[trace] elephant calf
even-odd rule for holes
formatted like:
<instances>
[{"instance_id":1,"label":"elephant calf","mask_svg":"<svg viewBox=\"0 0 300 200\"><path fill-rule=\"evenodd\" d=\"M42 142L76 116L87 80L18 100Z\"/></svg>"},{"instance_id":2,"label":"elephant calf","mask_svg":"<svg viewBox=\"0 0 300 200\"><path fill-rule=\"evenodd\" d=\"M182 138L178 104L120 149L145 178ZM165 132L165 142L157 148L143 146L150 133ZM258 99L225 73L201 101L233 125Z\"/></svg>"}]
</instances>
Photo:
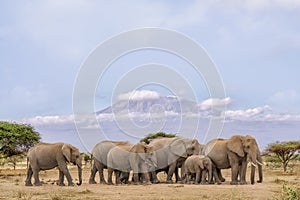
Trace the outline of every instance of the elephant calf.
<instances>
[{"instance_id":1,"label":"elephant calf","mask_svg":"<svg viewBox=\"0 0 300 200\"><path fill-rule=\"evenodd\" d=\"M27 155L27 157L29 164L27 172L27 176L25 184L27 186L32 186L31 178L33 174L35 180L34 185L41 186L41 183L39 179L39 170L48 170L53 168L58 167L59 171L59 185L64 187L64 176L66 176L69 186L75 185L74 184L71 177L67 167L67 162L71 162L78 167L78 171L79 183L76 184L81 186L82 180L82 161L79 150L75 147L69 144L61 143L47 144L49 143L40 143L30 149Z\"/></svg>"},{"instance_id":2,"label":"elephant calf","mask_svg":"<svg viewBox=\"0 0 300 200\"><path fill-rule=\"evenodd\" d=\"M211 180L212 178L212 163L209 157L201 155L193 155L189 157L188 157L185 162L183 171L184 169L185 178L187 183L191 183L190 180L191 176L194 174L196 174L196 179L195 177L194 183L197 184L200 182L200 177L202 174L201 180L201 184L206 184L206 172L208 172L208 180Z\"/></svg>"}]
</instances>

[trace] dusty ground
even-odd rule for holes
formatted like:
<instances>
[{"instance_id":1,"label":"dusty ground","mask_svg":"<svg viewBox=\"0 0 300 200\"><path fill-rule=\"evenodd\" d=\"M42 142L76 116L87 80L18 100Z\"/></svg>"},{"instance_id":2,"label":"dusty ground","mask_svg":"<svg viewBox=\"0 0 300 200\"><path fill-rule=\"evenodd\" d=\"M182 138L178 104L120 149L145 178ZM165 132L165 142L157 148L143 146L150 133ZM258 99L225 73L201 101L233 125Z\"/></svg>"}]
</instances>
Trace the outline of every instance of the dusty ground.
<instances>
[{"instance_id":1,"label":"dusty ground","mask_svg":"<svg viewBox=\"0 0 300 200\"><path fill-rule=\"evenodd\" d=\"M0 199L51 199L55 200L66 199L274 199L279 198L282 194L283 183L293 188L300 191L300 166L295 166L293 172L283 174L280 169L270 169L265 167L264 174L264 182L260 184L250 185L243 185L233 186L229 184L230 174L230 170L224 170L223 173L227 181L221 185L195 185L167 184L163 183L144 186L145 185L124 185L112 186L96 184L97 185L89 185L88 180L90 173L89 167L85 167L83 174L83 183L81 186L67 187L69 186L61 187L57 186L55 182L58 178L58 170L45 171L40 173L40 177L44 184L42 187L25 187L24 183L26 176L26 169L21 169L13 170L4 168L0 169ZM77 172L75 167L69 167L73 178L77 177ZM165 174L159 173L160 180L165 180ZM97 175L96 181L100 180ZM249 176L249 172L246 174Z\"/></svg>"}]
</instances>

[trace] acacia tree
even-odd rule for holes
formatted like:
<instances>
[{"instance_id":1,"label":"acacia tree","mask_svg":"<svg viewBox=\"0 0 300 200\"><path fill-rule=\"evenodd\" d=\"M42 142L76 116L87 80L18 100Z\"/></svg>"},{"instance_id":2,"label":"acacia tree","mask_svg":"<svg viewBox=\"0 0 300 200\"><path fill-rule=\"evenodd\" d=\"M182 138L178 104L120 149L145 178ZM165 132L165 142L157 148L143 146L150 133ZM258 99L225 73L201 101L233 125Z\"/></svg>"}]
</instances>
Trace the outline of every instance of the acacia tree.
<instances>
[{"instance_id":1,"label":"acacia tree","mask_svg":"<svg viewBox=\"0 0 300 200\"><path fill-rule=\"evenodd\" d=\"M23 124L12 123L8 122L0 121L0 153L1 157L7 159L8 162L12 162L15 169L16 159L17 157L22 156L26 152L33 146L40 141L40 134L34 130L34 129L31 125Z\"/></svg>"},{"instance_id":2,"label":"acacia tree","mask_svg":"<svg viewBox=\"0 0 300 200\"><path fill-rule=\"evenodd\" d=\"M290 161L295 159L298 157L297 153L299 152L300 148L300 141L290 141L286 142L278 142L270 144L268 146L266 150L266 154L267 153L270 155L275 155L282 164L284 172L286 172L287 166Z\"/></svg>"}]
</instances>

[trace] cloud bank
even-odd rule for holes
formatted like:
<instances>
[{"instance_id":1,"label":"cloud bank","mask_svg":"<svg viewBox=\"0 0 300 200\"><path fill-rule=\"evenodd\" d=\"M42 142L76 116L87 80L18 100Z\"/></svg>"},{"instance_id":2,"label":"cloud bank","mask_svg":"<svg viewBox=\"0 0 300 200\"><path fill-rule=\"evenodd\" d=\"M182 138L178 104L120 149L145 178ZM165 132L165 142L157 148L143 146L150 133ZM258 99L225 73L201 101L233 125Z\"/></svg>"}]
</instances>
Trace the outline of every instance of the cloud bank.
<instances>
[{"instance_id":1,"label":"cloud bank","mask_svg":"<svg viewBox=\"0 0 300 200\"><path fill-rule=\"evenodd\" d=\"M129 111L121 113L118 113L118 119L131 119L139 121L145 121L154 119L159 120L159 119L163 120L167 118L169 119L182 117L204 119L208 119L213 116L215 116L212 108L227 106L231 105L232 99L229 97L222 99L207 99L198 104L199 108L199 112L192 112L180 113L172 111L172 110L160 112L150 111L152 112L131 112ZM300 121L300 114L280 113L275 113L270 106L266 105L253 108L235 110L231 109L226 110L220 113L220 115L225 116L225 122L242 121L254 122L257 121L264 121L268 122L273 121L281 122L286 121ZM23 123L31 124L35 126L50 125L61 125L74 123L74 119L73 115L56 115L54 116L38 116L31 118L26 118L22 120L22 124ZM160 98L162 95L154 91L143 90L139 91L134 91L119 95L119 100L148 101ZM104 122L108 121L112 122L116 119L113 113L104 113L98 112L95 116L99 122ZM82 123L89 124L89 119L82 115Z\"/></svg>"}]
</instances>

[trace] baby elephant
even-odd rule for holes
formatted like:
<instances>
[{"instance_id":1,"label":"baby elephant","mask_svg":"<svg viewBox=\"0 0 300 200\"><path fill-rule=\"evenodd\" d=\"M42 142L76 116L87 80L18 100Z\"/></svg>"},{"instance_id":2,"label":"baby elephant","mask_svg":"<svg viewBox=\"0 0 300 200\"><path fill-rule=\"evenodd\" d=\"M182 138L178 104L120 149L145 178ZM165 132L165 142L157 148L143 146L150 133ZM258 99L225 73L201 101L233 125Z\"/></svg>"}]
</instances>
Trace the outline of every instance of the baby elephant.
<instances>
[{"instance_id":1,"label":"baby elephant","mask_svg":"<svg viewBox=\"0 0 300 200\"><path fill-rule=\"evenodd\" d=\"M27 156L29 163L28 169L27 173L26 186L32 186L31 178L33 174L35 180L34 185L38 186L42 185L39 179L39 170L48 170L53 168L58 167L59 171L59 185L62 186L64 185L64 176L66 176L69 186L74 185L71 177L67 167L67 162L71 162L78 167L78 173L79 183L76 184L79 185L82 183L82 162L79 150L75 147L69 144L61 143L47 144L49 143L40 143L30 149Z\"/></svg>"},{"instance_id":2,"label":"baby elephant","mask_svg":"<svg viewBox=\"0 0 300 200\"><path fill-rule=\"evenodd\" d=\"M196 177L194 183L197 184L200 182L200 177L202 173L201 182L201 184L206 184L206 172L208 172L208 180L212 180L212 163L209 157L201 155L193 155L189 157L188 157L185 162L184 167L186 179L187 184L188 183L190 183L191 176L196 173Z\"/></svg>"}]
</instances>

